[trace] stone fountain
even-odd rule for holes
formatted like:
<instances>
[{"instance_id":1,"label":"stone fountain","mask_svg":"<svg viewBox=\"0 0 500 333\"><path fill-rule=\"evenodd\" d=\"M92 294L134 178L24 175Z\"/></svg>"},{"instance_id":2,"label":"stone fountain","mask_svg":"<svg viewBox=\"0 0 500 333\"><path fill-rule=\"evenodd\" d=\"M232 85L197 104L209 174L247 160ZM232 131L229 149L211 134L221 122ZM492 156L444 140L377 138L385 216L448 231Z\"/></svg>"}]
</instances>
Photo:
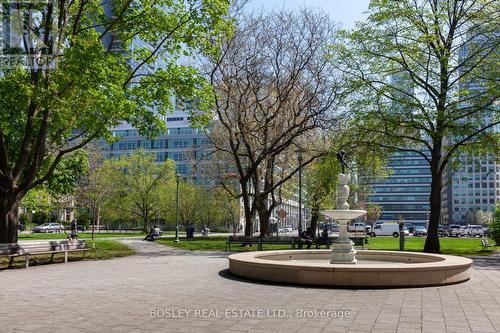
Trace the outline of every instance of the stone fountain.
<instances>
[{"instance_id":1,"label":"stone fountain","mask_svg":"<svg viewBox=\"0 0 500 333\"><path fill-rule=\"evenodd\" d=\"M338 175L336 210L322 210L322 214L338 221L340 225L340 234L338 238L333 244L332 250L286 250L246 252L229 255L229 271L233 274L241 277L272 282L326 286L371 287L420 287L451 284L465 281L469 279L472 260L464 257L412 252L362 250L357 252L353 247L353 242L348 238L347 226L350 221L366 214L365 210L350 210L347 201L349 194L349 175L345 173L346 161L345 154L341 151L336 155L342 166L342 173Z\"/></svg>"},{"instance_id":2,"label":"stone fountain","mask_svg":"<svg viewBox=\"0 0 500 333\"><path fill-rule=\"evenodd\" d=\"M339 222L340 230L339 236L333 243L332 250L332 254L330 262L332 264L356 264L357 261L355 257L356 251L353 246L353 242L350 240L347 229L350 221L366 214L366 210L349 210L349 205L347 202L349 195L350 189L348 185L350 178L348 174L342 173L338 175L337 196L337 200L336 205L337 209L333 210L327 210L321 211L322 214Z\"/></svg>"}]
</instances>

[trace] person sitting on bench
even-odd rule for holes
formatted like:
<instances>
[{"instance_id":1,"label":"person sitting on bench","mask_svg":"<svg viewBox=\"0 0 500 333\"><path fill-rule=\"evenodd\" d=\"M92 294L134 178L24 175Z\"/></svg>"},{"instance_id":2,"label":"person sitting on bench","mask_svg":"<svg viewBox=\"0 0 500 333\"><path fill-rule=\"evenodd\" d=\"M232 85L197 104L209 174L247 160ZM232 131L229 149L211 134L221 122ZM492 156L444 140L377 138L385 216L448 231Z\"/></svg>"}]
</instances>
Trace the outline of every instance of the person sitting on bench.
<instances>
[{"instance_id":1,"label":"person sitting on bench","mask_svg":"<svg viewBox=\"0 0 500 333\"><path fill-rule=\"evenodd\" d=\"M313 232L310 226L300 234L300 248L302 248L303 244L306 244L307 245L307 249L311 249L310 248L313 242L314 236Z\"/></svg>"},{"instance_id":2,"label":"person sitting on bench","mask_svg":"<svg viewBox=\"0 0 500 333\"><path fill-rule=\"evenodd\" d=\"M156 238L158 238L160 234L160 229L158 225L156 225L151 229L150 233L143 239L149 241L154 242Z\"/></svg>"},{"instance_id":3,"label":"person sitting on bench","mask_svg":"<svg viewBox=\"0 0 500 333\"><path fill-rule=\"evenodd\" d=\"M325 226L322 231L321 234L320 239L323 241L327 242L328 240L329 235L328 228Z\"/></svg>"}]
</instances>

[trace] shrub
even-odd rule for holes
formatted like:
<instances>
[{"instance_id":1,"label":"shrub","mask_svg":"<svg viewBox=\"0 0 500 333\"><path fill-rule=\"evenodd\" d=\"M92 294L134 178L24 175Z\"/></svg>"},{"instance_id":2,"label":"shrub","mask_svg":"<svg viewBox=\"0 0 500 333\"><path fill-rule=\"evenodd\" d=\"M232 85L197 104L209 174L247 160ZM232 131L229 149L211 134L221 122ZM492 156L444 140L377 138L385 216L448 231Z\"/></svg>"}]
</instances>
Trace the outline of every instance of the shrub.
<instances>
[{"instance_id":1,"label":"shrub","mask_svg":"<svg viewBox=\"0 0 500 333\"><path fill-rule=\"evenodd\" d=\"M32 216L32 223L36 225L39 225L45 223L50 222L50 216L47 212L41 211L36 211Z\"/></svg>"},{"instance_id":2,"label":"shrub","mask_svg":"<svg viewBox=\"0 0 500 333\"><path fill-rule=\"evenodd\" d=\"M496 244L500 244L500 204L498 204L496 208L494 216L494 220L491 224L490 227L490 231L491 237L495 240Z\"/></svg>"}]
</instances>

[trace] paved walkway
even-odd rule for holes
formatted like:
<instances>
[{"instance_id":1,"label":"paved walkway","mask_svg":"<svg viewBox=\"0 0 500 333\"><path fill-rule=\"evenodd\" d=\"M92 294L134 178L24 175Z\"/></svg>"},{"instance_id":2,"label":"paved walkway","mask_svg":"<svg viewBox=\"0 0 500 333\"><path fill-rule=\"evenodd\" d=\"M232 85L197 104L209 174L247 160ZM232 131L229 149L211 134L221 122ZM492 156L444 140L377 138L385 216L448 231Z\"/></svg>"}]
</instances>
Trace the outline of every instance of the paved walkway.
<instances>
[{"instance_id":1,"label":"paved walkway","mask_svg":"<svg viewBox=\"0 0 500 333\"><path fill-rule=\"evenodd\" d=\"M451 286L411 289L366 290L329 289L254 283L229 276L226 271L228 264L224 253L196 253L164 247L160 244L130 240L122 240L139 252L136 256L105 261L77 262L41 266L0 272L0 332L214 332L305 332L309 333L320 332L500 332L500 258L479 259L471 280L465 283Z\"/></svg>"}]
</instances>

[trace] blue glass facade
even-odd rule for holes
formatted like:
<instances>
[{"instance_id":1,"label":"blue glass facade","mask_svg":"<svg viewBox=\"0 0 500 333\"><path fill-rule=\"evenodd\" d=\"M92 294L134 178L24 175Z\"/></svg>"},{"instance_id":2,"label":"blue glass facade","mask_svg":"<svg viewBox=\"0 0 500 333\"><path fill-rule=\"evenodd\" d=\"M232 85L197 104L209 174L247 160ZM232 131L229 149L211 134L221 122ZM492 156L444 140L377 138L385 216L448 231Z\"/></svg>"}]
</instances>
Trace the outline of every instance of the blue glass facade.
<instances>
[{"instance_id":1,"label":"blue glass facade","mask_svg":"<svg viewBox=\"0 0 500 333\"><path fill-rule=\"evenodd\" d=\"M385 222L399 220L402 216L406 222L413 223L427 223L430 210L429 201L431 177L429 165L425 159L419 153L405 152L400 152L392 155L389 160L388 166L390 170L390 176L380 181L371 182L371 192L367 198L367 203L371 203L379 205L383 211L379 220Z\"/></svg>"}]
</instances>

